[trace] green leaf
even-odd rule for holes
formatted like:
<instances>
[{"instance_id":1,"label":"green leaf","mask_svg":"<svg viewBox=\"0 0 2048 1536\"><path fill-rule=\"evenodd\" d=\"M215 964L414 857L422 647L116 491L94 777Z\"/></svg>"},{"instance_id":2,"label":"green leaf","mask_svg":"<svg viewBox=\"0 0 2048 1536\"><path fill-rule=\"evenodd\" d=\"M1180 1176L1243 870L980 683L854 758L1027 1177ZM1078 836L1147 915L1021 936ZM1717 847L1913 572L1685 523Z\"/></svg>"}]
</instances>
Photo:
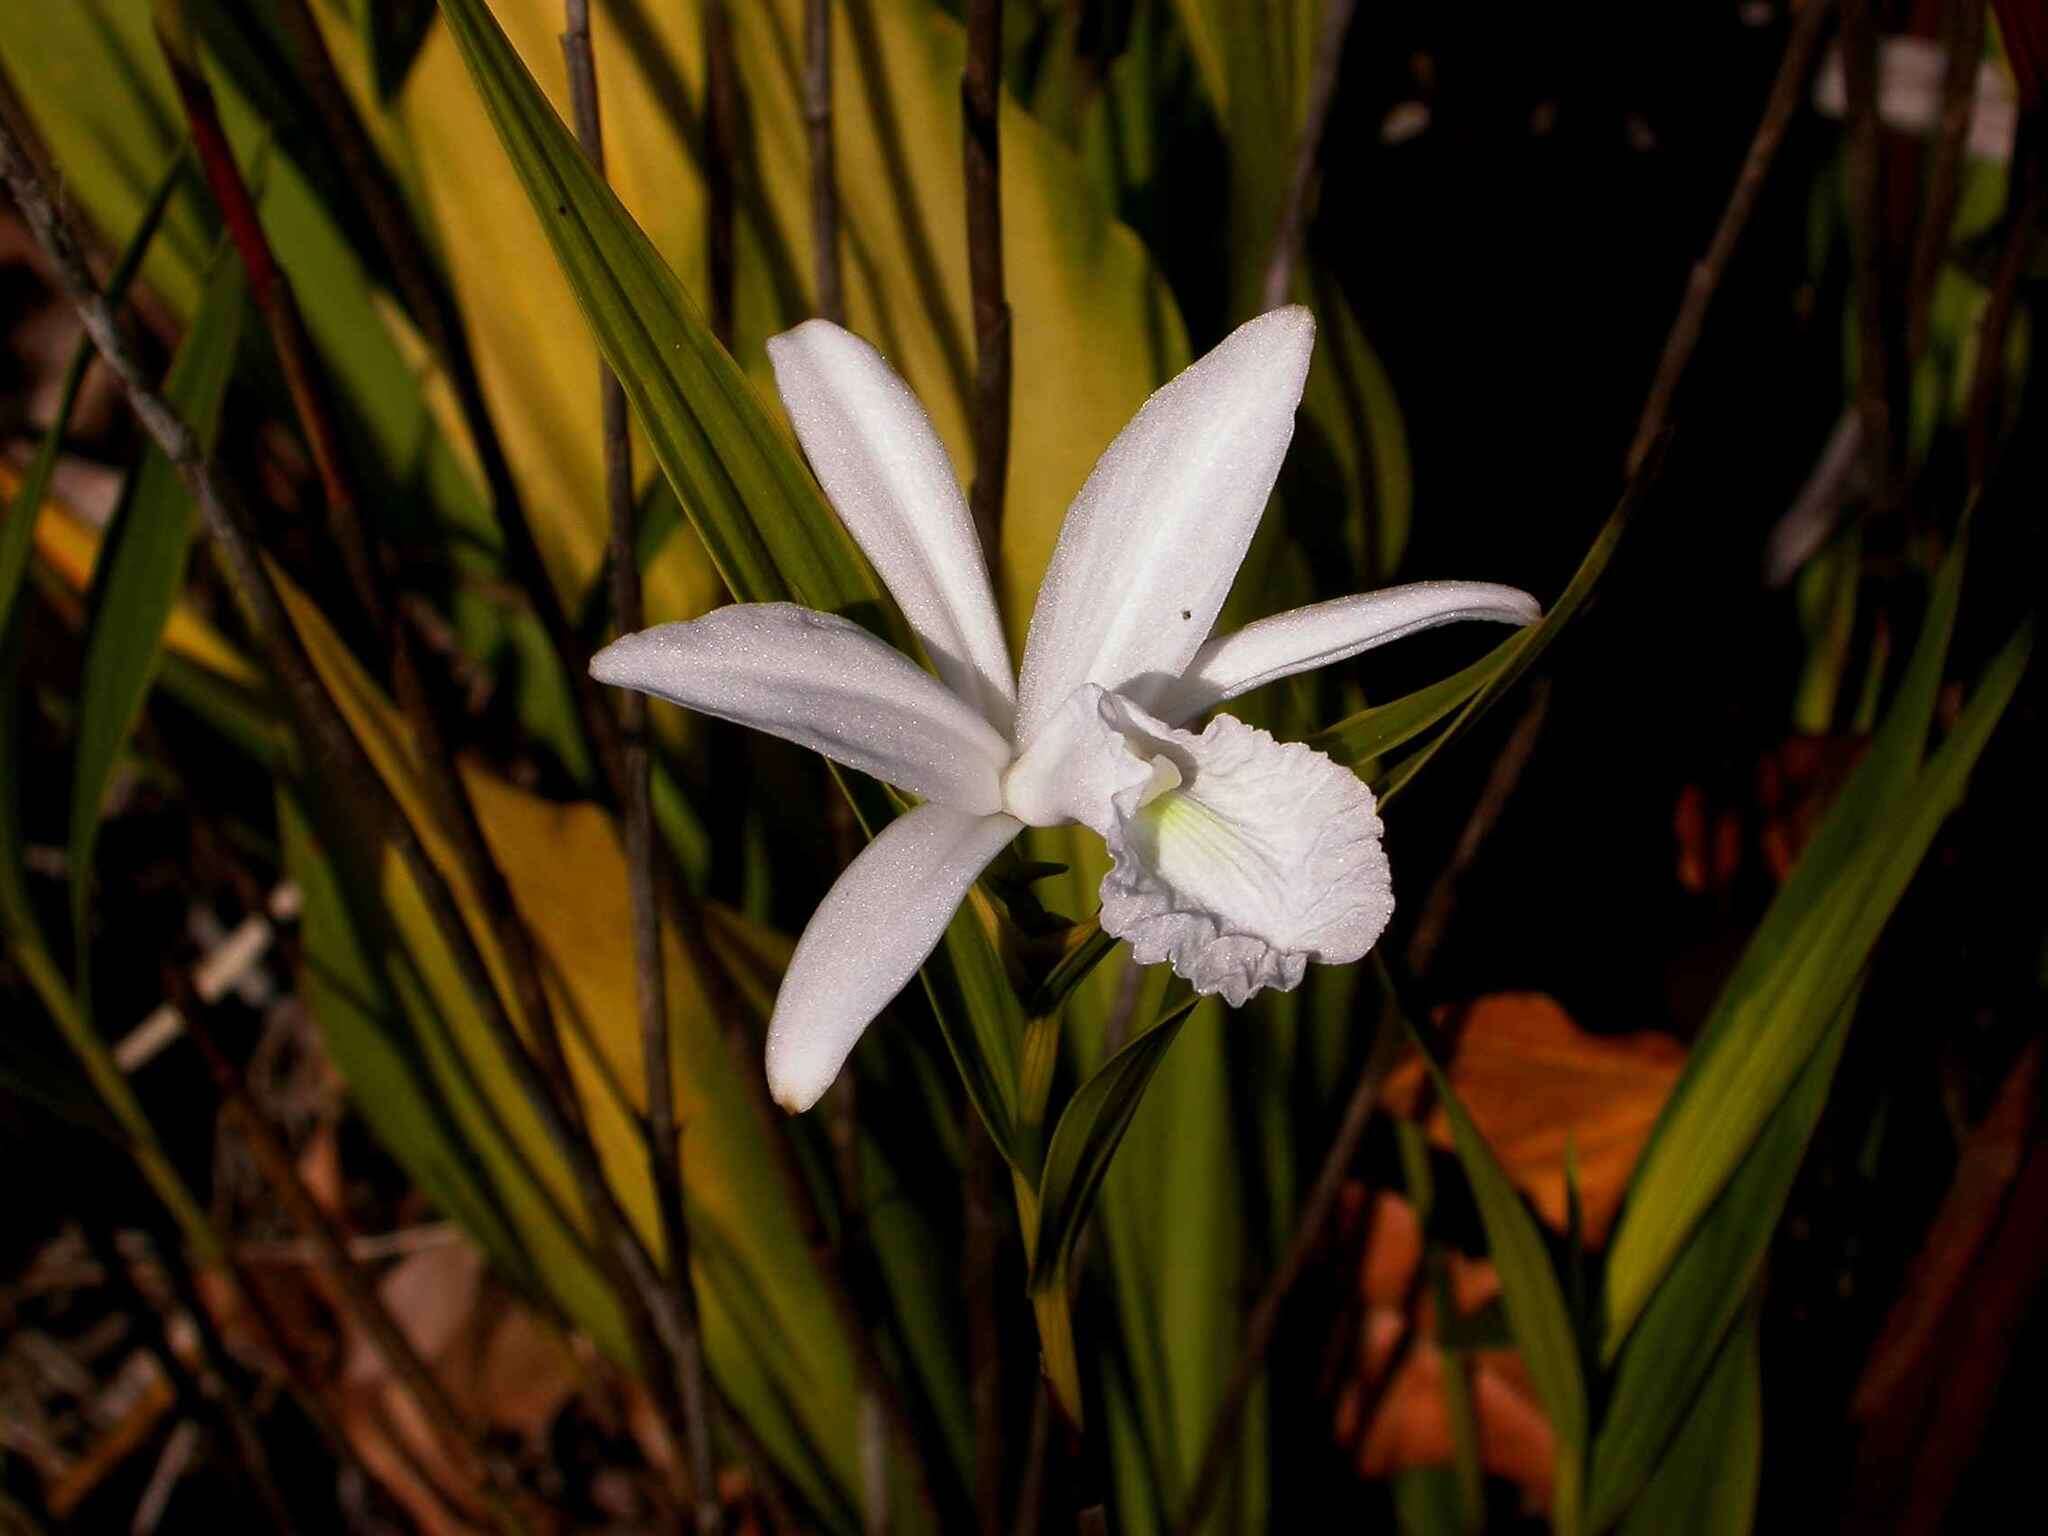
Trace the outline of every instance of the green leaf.
<instances>
[{"instance_id":1,"label":"green leaf","mask_svg":"<svg viewBox=\"0 0 2048 1536\"><path fill-rule=\"evenodd\" d=\"M1320 320L1319 339L1302 403L1303 414L1329 442L1340 471L1339 490L1355 585L1361 590L1386 584L1397 570L1408 543L1413 505L1413 477L1402 412L1391 381L1340 287L1319 268L1305 277L1300 298L1312 297Z\"/></svg>"},{"instance_id":2,"label":"green leaf","mask_svg":"<svg viewBox=\"0 0 2048 1536\"><path fill-rule=\"evenodd\" d=\"M1926 626L1891 713L1768 913L1713 1010L1642 1156L1608 1259L1603 1357L1611 1359L1696 1223L1725 1186L1852 989L1870 950L1947 814L1959 800L1969 772L2026 666L2032 630L2023 627L1993 661L1962 720L1916 783L1915 775L1938 687L1961 579L1960 545L1941 572Z\"/></svg>"},{"instance_id":3,"label":"green leaf","mask_svg":"<svg viewBox=\"0 0 2048 1536\"><path fill-rule=\"evenodd\" d=\"M1427 744L1401 761L1380 785L1379 802L1386 804L1449 742L1468 727L1522 677L1582 607L1600 582L1626 527L1631 507L1625 499L1605 521L1564 592L1537 623L1515 633L1478 661L1447 680L1390 703L1361 711L1319 733L1310 743L1346 765L1359 766L1420 734L1455 710L1455 718Z\"/></svg>"},{"instance_id":4,"label":"green leaf","mask_svg":"<svg viewBox=\"0 0 2048 1536\"><path fill-rule=\"evenodd\" d=\"M1752 1528L1760 1483L1763 1442L1763 1404L1758 1308L1751 1298L1740 1326L1728 1337L1679 1434L1666 1451L1646 1489L1621 1526L1623 1536L1746 1536Z\"/></svg>"},{"instance_id":5,"label":"green leaf","mask_svg":"<svg viewBox=\"0 0 2048 1536\"><path fill-rule=\"evenodd\" d=\"M745 601L792 600L830 612L877 604L880 593L810 476L651 242L586 159L482 0L441 0L442 12L606 360L622 381L651 447L730 591Z\"/></svg>"},{"instance_id":6,"label":"green leaf","mask_svg":"<svg viewBox=\"0 0 2048 1536\"><path fill-rule=\"evenodd\" d=\"M1703 1385L1724 1353L1724 1338L1757 1284L1773 1234L1826 1101L1861 989L1842 1005L1823 1040L1651 1298L1621 1354L1603 1421L1593 1447L1589 1499L1593 1530L1606 1530L1623 1512L1657 1470L1675 1431L1699 1412Z\"/></svg>"},{"instance_id":7,"label":"green leaf","mask_svg":"<svg viewBox=\"0 0 2048 1536\"><path fill-rule=\"evenodd\" d=\"M1065 1267L1075 1241L1092 1208L1106 1172L1152 1078L1200 997L1189 995L1108 1060L1071 1098L1055 1127L1038 1190L1038 1218L1031 1265L1031 1285L1035 1290L1053 1282Z\"/></svg>"},{"instance_id":8,"label":"green leaf","mask_svg":"<svg viewBox=\"0 0 2048 1536\"><path fill-rule=\"evenodd\" d=\"M421 1057L373 946L365 942L340 874L326 854L298 795L282 785L278 795L278 814L286 867L301 894L300 930L303 985L327 1047L350 1086L351 1094L380 1141L401 1161L440 1210L473 1236L507 1278L537 1294L544 1289L529 1252L478 1161L474 1147L457 1131L428 1064Z\"/></svg>"},{"instance_id":9,"label":"green leaf","mask_svg":"<svg viewBox=\"0 0 2048 1536\"><path fill-rule=\"evenodd\" d=\"M1396 1528L1405 1536L1463 1536L1471 1527L1467 1525L1465 1498L1458 1469L1454 1465L1442 1464L1405 1468L1394 1473L1390 1480Z\"/></svg>"},{"instance_id":10,"label":"green leaf","mask_svg":"<svg viewBox=\"0 0 2048 1536\"><path fill-rule=\"evenodd\" d=\"M19 957L25 949L34 949L38 963L30 966L31 973L55 981L58 975L23 877L17 794L22 780L16 765L17 600L32 558L36 530L83 379L95 351L91 338L81 338L63 377L54 415L20 484L0 537L0 678L0 823L0 916L8 946ZM104 289L106 299L118 309L154 237L186 163L182 151L164 171Z\"/></svg>"},{"instance_id":11,"label":"green leaf","mask_svg":"<svg viewBox=\"0 0 2048 1536\"><path fill-rule=\"evenodd\" d=\"M1505 647L1517 643L1512 639L1451 677L1381 705L1368 707L1308 738L1308 745L1357 770L1421 734L1470 700L1505 663Z\"/></svg>"},{"instance_id":12,"label":"green leaf","mask_svg":"<svg viewBox=\"0 0 2048 1536\"><path fill-rule=\"evenodd\" d=\"M940 949L940 963L927 962L920 973L948 1047L972 1103L999 1151L1012 1166L1028 1172L1035 1160L1035 1149L1025 1145L1018 1114L1016 1050L1025 1028L1024 1014L992 938L993 910L977 886L950 923Z\"/></svg>"},{"instance_id":13,"label":"green leaf","mask_svg":"<svg viewBox=\"0 0 2048 1536\"><path fill-rule=\"evenodd\" d=\"M738 1074L759 1071L757 1058L736 1061L725 1031L762 1022L720 1018L690 954L668 933L665 946L677 1116L688 1137L682 1163L707 1361L723 1392L790 1480L821 1510L851 1509L858 1480L858 1373L843 1322L823 1285L767 1138L778 1133ZM363 940L375 946L415 1047L462 1143L472 1149L551 1296L617 1360L633 1360L617 1300L591 1263L584 1209L555 1143L543 1130L405 865L387 848L363 848L359 828L322 825L320 842L354 888ZM584 1123L625 1216L658 1257L661 1237L643 1135L644 1065L635 1018L625 856L612 820L599 806L545 801L474 766L463 774L488 844L539 947ZM315 665L442 877L495 979L499 917L482 904L434 816L402 722L301 591L279 577L280 596ZM750 933L735 915L707 907L706 941L733 966L735 946L775 955L774 938ZM305 804L332 817L336 803L309 784Z\"/></svg>"},{"instance_id":14,"label":"green leaf","mask_svg":"<svg viewBox=\"0 0 2048 1536\"><path fill-rule=\"evenodd\" d=\"M1554 1526L1563 1531L1576 1530L1588 1436L1588 1397L1577 1337L1560 1280L1533 1216L1464 1108L1411 1021L1410 1030L1445 1111L1487 1236L1489 1252L1500 1275L1504 1305L1533 1382L1559 1439Z\"/></svg>"},{"instance_id":15,"label":"green leaf","mask_svg":"<svg viewBox=\"0 0 2048 1536\"><path fill-rule=\"evenodd\" d=\"M1019 1201L1030 1260L1029 1289L1039 1329L1044 1375L1072 1424L1083 1421L1083 1392L1073 1336L1070 1268L1075 1244L1102 1189L1103 1180L1150 1084L1186 1020L1203 999L1191 995L1159 1017L1153 1025L1110 1058L1071 1097L1052 1135L1034 1202ZM1169 1389L1169 1382L1157 1381L1144 1384L1154 1393Z\"/></svg>"},{"instance_id":16,"label":"green leaf","mask_svg":"<svg viewBox=\"0 0 2048 1536\"><path fill-rule=\"evenodd\" d=\"M26 574L34 546L35 530L87 368L97 353L91 337L81 337L61 380L55 412L19 487L4 529L0 529L0 636L9 632L14 616L14 604ZM187 162L181 149L163 172L105 286L104 297L118 311L158 231L173 194L180 185Z\"/></svg>"},{"instance_id":17,"label":"green leaf","mask_svg":"<svg viewBox=\"0 0 2048 1536\"><path fill-rule=\"evenodd\" d=\"M156 673L164 631L181 588L196 512L171 463L153 448L147 450L102 544L90 598L81 681L69 847L74 928L81 998L89 995L89 912L93 856L102 803L117 759L133 729ZM225 248L215 258L198 312L165 383L165 394L210 454L240 340L246 293L241 266Z\"/></svg>"},{"instance_id":18,"label":"green leaf","mask_svg":"<svg viewBox=\"0 0 2048 1536\"><path fill-rule=\"evenodd\" d=\"M390 103L400 92L432 25L435 13L433 0L350 0L371 68L371 80L379 102Z\"/></svg>"}]
</instances>

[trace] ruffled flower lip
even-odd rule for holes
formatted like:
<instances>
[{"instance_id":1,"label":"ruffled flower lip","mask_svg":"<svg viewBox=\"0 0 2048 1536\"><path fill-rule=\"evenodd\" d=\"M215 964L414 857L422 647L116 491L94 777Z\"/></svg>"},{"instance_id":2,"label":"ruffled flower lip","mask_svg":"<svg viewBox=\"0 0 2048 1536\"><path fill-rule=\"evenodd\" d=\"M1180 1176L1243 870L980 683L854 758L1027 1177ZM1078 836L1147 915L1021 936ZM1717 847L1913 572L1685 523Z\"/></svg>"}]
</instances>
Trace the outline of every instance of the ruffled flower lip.
<instances>
[{"instance_id":1,"label":"ruffled flower lip","mask_svg":"<svg viewBox=\"0 0 2048 1536\"><path fill-rule=\"evenodd\" d=\"M1393 909L1390 869L1379 842L1383 830L1370 790L1346 769L1305 745L1279 743L1268 733L1221 714L1199 735L1169 726L1120 695L1084 684L1004 778L1009 813L1040 825L1080 821L1102 834L1115 862L1100 886L1102 928L1130 942L1139 964L1167 963L1198 990L1240 1006L1263 988L1291 989L1300 982L1307 962L1344 963L1361 958L1385 927Z\"/></svg>"}]
</instances>

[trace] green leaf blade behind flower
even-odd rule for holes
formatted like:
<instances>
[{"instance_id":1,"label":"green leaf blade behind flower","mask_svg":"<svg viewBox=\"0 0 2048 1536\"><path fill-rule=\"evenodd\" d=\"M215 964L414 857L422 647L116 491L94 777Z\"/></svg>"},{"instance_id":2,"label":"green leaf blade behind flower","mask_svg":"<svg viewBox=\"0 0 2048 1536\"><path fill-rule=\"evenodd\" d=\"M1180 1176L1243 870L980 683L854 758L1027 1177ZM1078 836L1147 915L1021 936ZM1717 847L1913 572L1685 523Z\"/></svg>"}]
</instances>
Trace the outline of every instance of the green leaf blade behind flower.
<instances>
[{"instance_id":1,"label":"green leaf blade behind flower","mask_svg":"<svg viewBox=\"0 0 2048 1536\"><path fill-rule=\"evenodd\" d=\"M1038 1219L1030 1281L1035 1288L1048 1282L1064 1264L1089 1214L1112 1159L1152 1079L1185 1022L1202 999L1191 994L1115 1054L1073 1094L1054 1129L1038 1191Z\"/></svg>"},{"instance_id":2,"label":"green leaf blade behind flower","mask_svg":"<svg viewBox=\"0 0 2048 1536\"><path fill-rule=\"evenodd\" d=\"M1606 1529L1627 1510L1673 1451L1672 1436L1701 1412L1710 1373L1719 1371L1728 1332L1753 1293L1779 1219L1828 1096L1861 988L1847 998L1824 1037L1728 1184L1659 1285L1620 1355L1601 1427L1593 1445L1589 1490L1592 1529Z\"/></svg>"},{"instance_id":3,"label":"green leaf blade behind flower","mask_svg":"<svg viewBox=\"0 0 2048 1536\"><path fill-rule=\"evenodd\" d=\"M69 841L73 915L81 997L89 996L89 926L92 866L101 810L117 760L138 720L157 671L164 632L182 585L197 513L173 466L153 446L146 450L102 543L91 590L81 680ZM208 275L200 305L163 388L170 405L190 424L206 453L211 452L240 342L247 293L240 263L223 247Z\"/></svg>"},{"instance_id":4,"label":"green leaf blade behind flower","mask_svg":"<svg viewBox=\"0 0 2048 1536\"><path fill-rule=\"evenodd\" d=\"M1577 1335L1561 1282L1535 1220L1410 1020L1410 1029L1449 1120L1457 1152L1477 1204L1490 1254L1500 1276L1505 1307L1518 1344L1558 1440L1553 1525L1567 1534L1579 1530L1584 1492L1584 1471L1589 1429L1588 1395Z\"/></svg>"},{"instance_id":5,"label":"green leaf blade behind flower","mask_svg":"<svg viewBox=\"0 0 2048 1536\"><path fill-rule=\"evenodd\" d=\"M1039 1325L1045 1373L1068 1418L1077 1425L1083 1420L1083 1390L1073 1337L1071 1265L1076 1242L1094 1208L1113 1159L1181 1028L1203 998L1190 995L1160 1016L1154 1024L1112 1056L1075 1091L1050 1138L1033 1205L1026 1209L1025 1225L1030 1264L1029 1290Z\"/></svg>"},{"instance_id":6,"label":"green leaf blade behind flower","mask_svg":"<svg viewBox=\"0 0 2048 1536\"><path fill-rule=\"evenodd\" d=\"M1743 1320L1726 1339L1676 1438L1669 1445L1653 1477L1620 1526L1622 1536L1747 1536L1753 1524L1761 1479L1764 1425L1758 1306L1749 1298Z\"/></svg>"},{"instance_id":7,"label":"green leaf blade behind flower","mask_svg":"<svg viewBox=\"0 0 2048 1536\"><path fill-rule=\"evenodd\" d=\"M651 447L730 591L745 601L793 600L826 611L842 612L878 602L879 592L809 475L654 246L592 167L482 0L441 0L442 12L600 348L624 386Z\"/></svg>"},{"instance_id":8,"label":"green leaf blade behind flower","mask_svg":"<svg viewBox=\"0 0 2048 1536\"><path fill-rule=\"evenodd\" d=\"M1967 710L1923 772L1918 770L1960 589L1963 551L1958 547L1943 568L1923 632L1892 711L1755 935L1706 1024L1638 1166L1608 1260L1603 1355L1612 1359L1694 1227L1727 1183L1813 1051L1861 972L1867 955L1962 789L2028 662L2032 629L2023 627L1990 664Z\"/></svg>"}]
</instances>

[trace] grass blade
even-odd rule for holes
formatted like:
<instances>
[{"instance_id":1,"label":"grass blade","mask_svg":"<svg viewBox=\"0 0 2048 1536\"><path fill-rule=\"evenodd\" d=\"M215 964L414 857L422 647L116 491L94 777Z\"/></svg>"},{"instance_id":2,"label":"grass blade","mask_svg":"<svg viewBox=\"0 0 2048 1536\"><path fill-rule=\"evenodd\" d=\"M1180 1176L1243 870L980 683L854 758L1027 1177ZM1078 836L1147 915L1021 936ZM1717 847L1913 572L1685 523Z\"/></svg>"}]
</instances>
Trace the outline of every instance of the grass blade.
<instances>
[{"instance_id":1,"label":"grass blade","mask_svg":"<svg viewBox=\"0 0 2048 1536\"><path fill-rule=\"evenodd\" d=\"M1525 1362L1558 1438L1558 1459L1552 1526L1563 1533L1578 1530L1589 1422L1587 1394L1577 1335L1561 1282L1535 1220L1410 1021L1410 1028L1450 1123L1456 1148L1477 1204L1493 1262L1499 1272L1506 1311Z\"/></svg>"},{"instance_id":2,"label":"grass blade","mask_svg":"<svg viewBox=\"0 0 2048 1536\"><path fill-rule=\"evenodd\" d=\"M792 600L823 610L842 611L878 603L879 592L810 476L651 242L588 162L482 0L440 0L444 16L606 360L623 384L656 456L731 592L743 601Z\"/></svg>"},{"instance_id":3,"label":"grass blade","mask_svg":"<svg viewBox=\"0 0 2048 1536\"><path fill-rule=\"evenodd\" d=\"M195 508L168 460L153 448L147 451L102 545L90 597L82 675L69 842L74 930L81 1000L89 997L89 908L92 866L101 808L117 758L134 727L156 673L165 631L180 590L195 525ZM210 451L239 346L246 291L238 263L217 258L208 276L202 304L171 368L165 392Z\"/></svg>"},{"instance_id":4,"label":"grass blade","mask_svg":"<svg viewBox=\"0 0 2048 1536\"><path fill-rule=\"evenodd\" d=\"M1914 776L1938 684L1960 577L1959 552L1944 570L1926 627L1892 713L1769 912L1717 1004L1640 1161L1608 1261L1604 1357L1611 1360L1692 1230L1720 1193L1809 1058L1860 974L1866 956L1965 785L1969 773L2026 667L2032 628L2023 627L1993 661L1962 719L1917 782Z\"/></svg>"}]
</instances>

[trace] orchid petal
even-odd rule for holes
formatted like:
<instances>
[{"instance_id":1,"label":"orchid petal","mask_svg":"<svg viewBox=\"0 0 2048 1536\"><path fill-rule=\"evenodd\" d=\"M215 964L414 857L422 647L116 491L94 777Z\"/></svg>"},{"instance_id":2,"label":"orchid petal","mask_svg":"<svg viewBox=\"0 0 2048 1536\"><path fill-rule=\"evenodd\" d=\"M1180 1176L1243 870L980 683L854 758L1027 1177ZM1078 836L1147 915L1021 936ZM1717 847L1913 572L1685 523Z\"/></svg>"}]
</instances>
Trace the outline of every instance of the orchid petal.
<instances>
[{"instance_id":1,"label":"orchid petal","mask_svg":"<svg viewBox=\"0 0 2048 1536\"><path fill-rule=\"evenodd\" d=\"M1102 456L1069 510L1032 615L1021 679L1016 740L1026 745L1083 682L1119 691L1144 678L1176 678L1208 636L1265 507L1290 441L1313 345L1314 321L1299 306L1272 311L1245 324L1152 396Z\"/></svg>"},{"instance_id":2,"label":"orchid petal","mask_svg":"<svg viewBox=\"0 0 2048 1536\"><path fill-rule=\"evenodd\" d=\"M1012 666L972 517L943 444L915 396L874 347L834 324L814 319L768 341L767 348L779 391L813 469L837 513L902 609L946 683L1007 735L1015 708Z\"/></svg>"},{"instance_id":3,"label":"orchid petal","mask_svg":"<svg viewBox=\"0 0 2048 1536\"><path fill-rule=\"evenodd\" d=\"M1218 715L1200 736L1174 728L1120 696L1084 684L1051 723L1005 778L1006 804L1014 816L1040 826L1079 821L1102 834L1115 862L1100 886L1102 929L1129 942L1139 964L1168 962L1200 992L1220 994L1235 1007L1266 986L1286 990L1299 983L1307 962L1346 963L1362 957L1383 931L1393 909L1390 869L1379 841L1383 831L1370 790L1349 771L1304 744L1284 744L1228 715Z\"/></svg>"},{"instance_id":4,"label":"orchid petal","mask_svg":"<svg viewBox=\"0 0 2048 1536\"><path fill-rule=\"evenodd\" d=\"M1121 791L1147 783L1152 755L1123 734L1115 723L1121 719L1100 685L1084 684L1045 722L1003 776L1004 810L1028 826L1047 828L1080 823L1106 836L1113 816L1113 800Z\"/></svg>"},{"instance_id":5,"label":"orchid petal","mask_svg":"<svg viewBox=\"0 0 2048 1536\"><path fill-rule=\"evenodd\" d=\"M1134 690L1133 696L1171 724L1180 724L1231 698L1272 681L1343 660L1364 651L1441 624L1474 619L1528 625L1541 617L1541 608L1529 594L1507 586L1481 582L1431 581L1409 584L1302 607L1255 622L1202 646L1179 679L1158 687L1156 700Z\"/></svg>"},{"instance_id":6,"label":"orchid petal","mask_svg":"<svg viewBox=\"0 0 2048 1536\"><path fill-rule=\"evenodd\" d=\"M848 620L789 603L733 605L693 621L665 624L618 639L593 658L589 671L601 682L630 687L685 707L780 736L915 794L971 814L986 815L1001 808L1000 775L1010 757L1009 745L981 715L905 656Z\"/></svg>"},{"instance_id":7,"label":"orchid petal","mask_svg":"<svg viewBox=\"0 0 2048 1536\"><path fill-rule=\"evenodd\" d=\"M908 982L938 943L973 881L1022 827L1005 815L977 816L929 803L896 819L851 863L828 893L799 940L779 991L767 1036L766 1065L772 1097L792 1114L811 1108L833 1082L867 1025Z\"/></svg>"}]
</instances>

